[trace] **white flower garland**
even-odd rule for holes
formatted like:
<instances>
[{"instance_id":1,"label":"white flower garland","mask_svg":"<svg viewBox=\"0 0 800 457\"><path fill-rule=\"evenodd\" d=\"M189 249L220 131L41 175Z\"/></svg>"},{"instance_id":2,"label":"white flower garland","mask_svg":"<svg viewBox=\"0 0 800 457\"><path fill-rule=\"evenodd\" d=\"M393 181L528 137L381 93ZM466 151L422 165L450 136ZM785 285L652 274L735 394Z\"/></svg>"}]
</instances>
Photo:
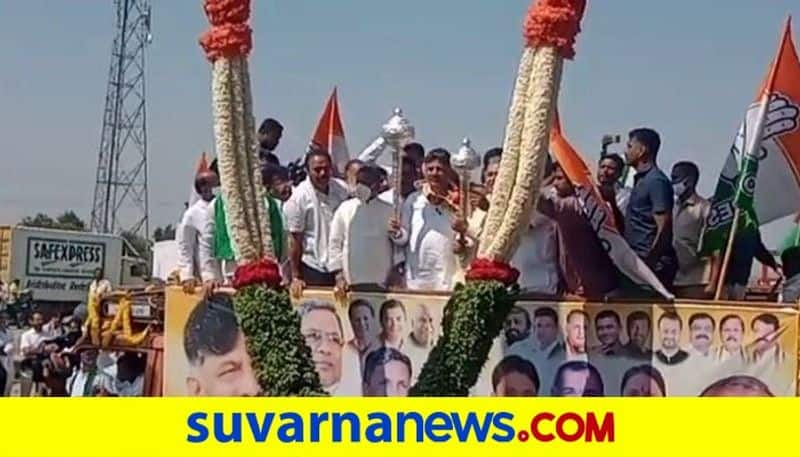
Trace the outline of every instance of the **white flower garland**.
<instances>
[{"instance_id":1,"label":"white flower garland","mask_svg":"<svg viewBox=\"0 0 800 457\"><path fill-rule=\"evenodd\" d=\"M274 257L265 204L265 192L262 185L256 156L255 125L252 108L249 74L245 57L239 56L232 58L220 58L214 62L212 73L212 101L214 113L214 128L222 192L226 207L226 219L231 240L235 247L238 262L247 263L255 261L266 255Z\"/></svg>"},{"instance_id":2,"label":"white flower garland","mask_svg":"<svg viewBox=\"0 0 800 457\"><path fill-rule=\"evenodd\" d=\"M488 249L492 239L497 232L505 216L505 211L513 189L516 177L519 157L522 127L524 120L527 94L533 57L533 49L526 47L521 58L517 76L510 106L501 161L491 198L490 206L482 233L482 237L479 247L478 257L488 257Z\"/></svg>"},{"instance_id":3,"label":"white flower garland","mask_svg":"<svg viewBox=\"0 0 800 457\"><path fill-rule=\"evenodd\" d=\"M482 236L480 253L481 257L507 262L512 256L520 228L528 217L533 203L537 197L549 148L550 129L560 83L563 60L555 47L546 46L534 49L526 48L521 64L510 110L503 156L495 186L497 194L493 193L487 223Z\"/></svg>"}]
</instances>

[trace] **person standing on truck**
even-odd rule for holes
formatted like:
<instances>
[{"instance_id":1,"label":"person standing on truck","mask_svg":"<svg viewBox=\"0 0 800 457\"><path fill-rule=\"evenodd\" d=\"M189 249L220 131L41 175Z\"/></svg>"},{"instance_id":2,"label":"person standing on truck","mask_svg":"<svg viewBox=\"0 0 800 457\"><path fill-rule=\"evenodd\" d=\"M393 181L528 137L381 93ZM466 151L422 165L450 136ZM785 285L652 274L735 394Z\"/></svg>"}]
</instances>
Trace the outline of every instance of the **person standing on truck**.
<instances>
[{"instance_id":1,"label":"person standing on truck","mask_svg":"<svg viewBox=\"0 0 800 457\"><path fill-rule=\"evenodd\" d=\"M89 287L89 299L96 298L102 301L103 296L111 293L113 289L111 282L104 277L104 270L101 268L96 268L94 272L94 278Z\"/></svg>"},{"instance_id":2,"label":"person standing on truck","mask_svg":"<svg viewBox=\"0 0 800 457\"><path fill-rule=\"evenodd\" d=\"M215 197L214 190L219 188L219 178L213 170L206 170L198 173L195 179L194 186L195 190L200 197L197 201L186 209L179 225L179 231L177 235L179 257L178 262L180 280L186 287L195 285L197 281L207 270L215 270L214 259L206 255L210 250L200 248L200 244L205 241L201 234L212 214L209 209Z\"/></svg>"}]
</instances>

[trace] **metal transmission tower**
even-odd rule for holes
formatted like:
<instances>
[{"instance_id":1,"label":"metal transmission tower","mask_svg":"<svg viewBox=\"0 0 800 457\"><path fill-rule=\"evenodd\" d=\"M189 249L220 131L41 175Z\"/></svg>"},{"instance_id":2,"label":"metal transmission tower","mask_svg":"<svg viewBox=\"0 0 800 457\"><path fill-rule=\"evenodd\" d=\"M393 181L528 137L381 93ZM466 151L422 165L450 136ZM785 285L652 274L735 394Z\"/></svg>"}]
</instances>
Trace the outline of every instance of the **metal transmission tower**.
<instances>
[{"instance_id":1,"label":"metal transmission tower","mask_svg":"<svg viewBox=\"0 0 800 457\"><path fill-rule=\"evenodd\" d=\"M147 237L149 233L148 210L146 102L145 93L145 49L152 39L150 32L150 0L115 0L116 16L116 33L113 43L104 112L91 220L91 227L94 232L111 233L121 231L128 231Z\"/></svg>"}]
</instances>

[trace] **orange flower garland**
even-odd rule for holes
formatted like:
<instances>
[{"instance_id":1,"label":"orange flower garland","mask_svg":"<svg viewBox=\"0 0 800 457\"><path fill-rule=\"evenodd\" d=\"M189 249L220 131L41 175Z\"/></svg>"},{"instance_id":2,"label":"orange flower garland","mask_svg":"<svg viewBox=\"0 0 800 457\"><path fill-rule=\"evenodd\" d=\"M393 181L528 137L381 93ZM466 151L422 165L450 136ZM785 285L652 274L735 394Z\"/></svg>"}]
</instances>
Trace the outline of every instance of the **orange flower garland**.
<instances>
[{"instance_id":1,"label":"orange flower garland","mask_svg":"<svg viewBox=\"0 0 800 457\"><path fill-rule=\"evenodd\" d=\"M580 32L580 23L586 4L586 0L539 0L530 7L524 23L524 30L523 34L529 47L552 46L556 47L563 58L572 59L575 54L574 47L576 35Z\"/></svg>"},{"instance_id":2,"label":"orange flower garland","mask_svg":"<svg viewBox=\"0 0 800 457\"><path fill-rule=\"evenodd\" d=\"M209 61L213 62L220 58L228 58L247 55L252 48L252 30L247 23L250 13L250 0L205 0L204 7L207 16L212 27L201 37L200 44L203 48Z\"/></svg>"}]
</instances>

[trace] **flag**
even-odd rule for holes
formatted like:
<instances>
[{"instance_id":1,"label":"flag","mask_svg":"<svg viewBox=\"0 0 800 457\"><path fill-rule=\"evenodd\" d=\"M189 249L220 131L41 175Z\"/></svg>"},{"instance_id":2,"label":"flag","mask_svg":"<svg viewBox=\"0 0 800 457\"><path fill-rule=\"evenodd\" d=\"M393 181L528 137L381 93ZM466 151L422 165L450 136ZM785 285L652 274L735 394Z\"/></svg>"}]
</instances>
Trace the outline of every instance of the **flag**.
<instances>
[{"instance_id":1,"label":"flag","mask_svg":"<svg viewBox=\"0 0 800 457\"><path fill-rule=\"evenodd\" d=\"M610 258L617 268L633 282L642 286L648 286L669 300L675 298L666 289L651 270L630 247L615 225L613 212L609 204L603 200L595 183L590 169L582 158L563 135L558 114L556 113L554 119L550 139L550 148L556 160L574 186L585 215L597 234L598 238L608 253Z\"/></svg>"},{"instance_id":2,"label":"flag","mask_svg":"<svg viewBox=\"0 0 800 457\"><path fill-rule=\"evenodd\" d=\"M192 179L190 196L188 201L188 205L191 206L200 199L199 195L196 191L194 184L195 178L201 173L209 170L209 165L206 152L203 152L197 166L196 172Z\"/></svg>"},{"instance_id":3,"label":"flag","mask_svg":"<svg viewBox=\"0 0 800 457\"><path fill-rule=\"evenodd\" d=\"M718 181L705 227L700 249L702 256L724 251L737 209L741 217L737 222L737 229L749 230L796 212L800 198L800 95L800 63L791 37L791 20L787 19L775 59L772 63L766 78L760 87L753 103L748 107L744 120L737 133ZM759 174L763 178L756 181Z\"/></svg>"},{"instance_id":4,"label":"flag","mask_svg":"<svg viewBox=\"0 0 800 457\"><path fill-rule=\"evenodd\" d=\"M327 150L331 157L334 168L340 176L344 176L344 170L346 163L350 160L340 114L337 92L337 88L334 88L332 93L329 98L315 131L312 142Z\"/></svg>"}]
</instances>

